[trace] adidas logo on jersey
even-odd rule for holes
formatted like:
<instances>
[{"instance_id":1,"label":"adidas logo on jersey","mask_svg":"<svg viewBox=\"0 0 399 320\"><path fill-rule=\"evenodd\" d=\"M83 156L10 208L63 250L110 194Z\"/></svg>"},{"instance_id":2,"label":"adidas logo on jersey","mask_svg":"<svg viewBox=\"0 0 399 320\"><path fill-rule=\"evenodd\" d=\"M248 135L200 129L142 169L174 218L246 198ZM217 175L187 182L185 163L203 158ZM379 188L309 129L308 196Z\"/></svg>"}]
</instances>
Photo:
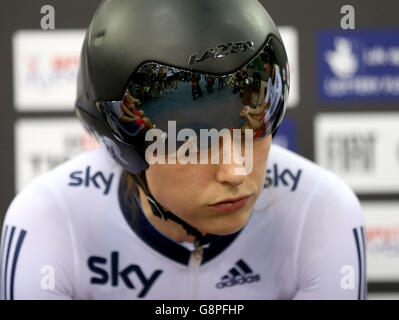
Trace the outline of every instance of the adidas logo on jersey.
<instances>
[{"instance_id":1,"label":"adidas logo on jersey","mask_svg":"<svg viewBox=\"0 0 399 320\"><path fill-rule=\"evenodd\" d=\"M254 274L250 267L241 259L236 262L234 267L230 269L226 275L221 278L222 281L216 284L216 288L221 289L238 285L260 281L260 274Z\"/></svg>"}]
</instances>

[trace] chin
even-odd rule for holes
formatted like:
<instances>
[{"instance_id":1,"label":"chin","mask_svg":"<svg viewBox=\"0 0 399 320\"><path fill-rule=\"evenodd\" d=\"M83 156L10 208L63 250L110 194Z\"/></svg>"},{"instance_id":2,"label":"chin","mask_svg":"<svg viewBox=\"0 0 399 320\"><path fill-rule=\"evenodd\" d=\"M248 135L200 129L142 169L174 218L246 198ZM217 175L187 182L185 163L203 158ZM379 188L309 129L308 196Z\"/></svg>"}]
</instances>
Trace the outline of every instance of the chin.
<instances>
[{"instance_id":1,"label":"chin","mask_svg":"<svg viewBox=\"0 0 399 320\"><path fill-rule=\"evenodd\" d=\"M204 228L204 233L219 235L223 236L232 234L237 232L243 228L247 223L250 217L251 211L246 210L245 212L241 213L235 213L222 218L220 217L216 219L210 223L208 223L212 225L207 225L207 228Z\"/></svg>"}]
</instances>

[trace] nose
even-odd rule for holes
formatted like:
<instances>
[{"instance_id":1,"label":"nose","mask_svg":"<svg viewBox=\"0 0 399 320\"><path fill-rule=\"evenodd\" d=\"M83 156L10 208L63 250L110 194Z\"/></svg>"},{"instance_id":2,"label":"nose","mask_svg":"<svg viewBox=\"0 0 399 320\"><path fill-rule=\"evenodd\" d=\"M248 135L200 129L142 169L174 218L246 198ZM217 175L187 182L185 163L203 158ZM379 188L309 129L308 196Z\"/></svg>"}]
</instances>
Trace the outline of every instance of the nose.
<instances>
[{"instance_id":1,"label":"nose","mask_svg":"<svg viewBox=\"0 0 399 320\"><path fill-rule=\"evenodd\" d=\"M246 175L238 174L237 173L237 169L240 169L245 167L242 165L232 163L230 164L221 164L217 165L216 174L216 180L221 183L227 183L233 186L237 186L241 185L245 181Z\"/></svg>"},{"instance_id":2,"label":"nose","mask_svg":"<svg viewBox=\"0 0 399 320\"><path fill-rule=\"evenodd\" d=\"M245 162L240 160L242 155L241 154L242 150L241 141L237 142L231 141L230 148L226 148L225 143L223 139L221 139L223 142L219 144L219 154L220 156L218 164L216 166L216 180L221 183L227 183L232 185L237 186L241 184L245 181L246 175L244 174L238 174L241 173L246 172L245 166Z\"/></svg>"}]
</instances>

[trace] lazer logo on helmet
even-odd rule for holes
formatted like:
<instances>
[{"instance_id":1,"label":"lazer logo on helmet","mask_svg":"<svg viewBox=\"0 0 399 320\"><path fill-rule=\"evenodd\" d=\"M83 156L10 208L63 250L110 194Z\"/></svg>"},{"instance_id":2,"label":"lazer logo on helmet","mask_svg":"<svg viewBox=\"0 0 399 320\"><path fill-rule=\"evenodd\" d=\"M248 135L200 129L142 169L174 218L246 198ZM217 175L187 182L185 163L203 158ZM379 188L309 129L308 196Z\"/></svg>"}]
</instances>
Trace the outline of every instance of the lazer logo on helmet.
<instances>
[{"instance_id":1,"label":"lazer logo on helmet","mask_svg":"<svg viewBox=\"0 0 399 320\"><path fill-rule=\"evenodd\" d=\"M254 42L250 41L245 41L241 42L235 42L223 44L217 46L212 48L206 49L202 54L198 53L192 54L189 59L189 66L206 60L211 60L216 58L220 58L228 56L228 55L240 52L243 53L247 51L254 51Z\"/></svg>"},{"instance_id":2,"label":"lazer logo on helmet","mask_svg":"<svg viewBox=\"0 0 399 320\"><path fill-rule=\"evenodd\" d=\"M91 271L97 275L90 278L91 284L104 285L111 281L112 287L116 287L122 282L130 289L137 289L137 280L133 283L131 278L135 274L141 285L141 290L138 294L139 298L144 298L154 283L163 271L161 270L155 270L151 275L147 277L139 266L135 264L129 264L123 270L119 266L119 252L113 250L110 261L103 257L93 256L89 257L88 262L88 266Z\"/></svg>"}]
</instances>

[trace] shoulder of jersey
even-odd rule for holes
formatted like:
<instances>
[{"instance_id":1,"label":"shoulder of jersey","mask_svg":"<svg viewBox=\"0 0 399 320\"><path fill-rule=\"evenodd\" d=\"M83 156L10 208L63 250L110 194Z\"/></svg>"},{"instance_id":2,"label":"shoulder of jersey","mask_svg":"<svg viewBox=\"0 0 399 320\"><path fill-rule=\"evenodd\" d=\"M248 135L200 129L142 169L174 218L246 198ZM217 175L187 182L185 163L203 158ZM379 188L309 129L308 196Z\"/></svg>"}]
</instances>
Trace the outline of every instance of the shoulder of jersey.
<instances>
[{"instance_id":1,"label":"shoulder of jersey","mask_svg":"<svg viewBox=\"0 0 399 320\"><path fill-rule=\"evenodd\" d=\"M65 207L80 208L89 210L91 206L102 206L109 199L108 195L117 190L116 182L118 176L122 169L109 155L106 150L100 148L85 152L65 162L46 173L36 178L22 189L12 201L7 212L7 221L9 224L34 225L39 221L45 221L59 215L57 213L66 211Z\"/></svg>"},{"instance_id":2,"label":"shoulder of jersey","mask_svg":"<svg viewBox=\"0 0 399 320\"><path fill-rule=\"evenodd\" d=\"M81 193L83 197L88 192L95 194L107 195L111 192L111 188L115 188L116 177L122 169L110 156L107 151L102 148L98 148L90 151L84 152L63 163L46 173L35 179L24 188L21 192L31 189L39 193L40 190L51 189L59 193L63 198L67 197L71 193L74 198ZM84 188L86 192L82 192Z\"/></svg>"},{"instance_id":3,"label":"shoulder of jersey","mask_svg":"<svg viewBox=\"0 0 399 320\"><path fill-rule=\"evenodd\" d=\"M265 209L272 205L289 201L298 205L302 203L306 203L306 199L317 194L318 197L334 197L339 198L354 197L354 193L344 181L332 172L307 159L300 155L279 146L272 144L268 160L266 177L263 190L257 202L256 207Z\"/></svg>"}]
</instances>

